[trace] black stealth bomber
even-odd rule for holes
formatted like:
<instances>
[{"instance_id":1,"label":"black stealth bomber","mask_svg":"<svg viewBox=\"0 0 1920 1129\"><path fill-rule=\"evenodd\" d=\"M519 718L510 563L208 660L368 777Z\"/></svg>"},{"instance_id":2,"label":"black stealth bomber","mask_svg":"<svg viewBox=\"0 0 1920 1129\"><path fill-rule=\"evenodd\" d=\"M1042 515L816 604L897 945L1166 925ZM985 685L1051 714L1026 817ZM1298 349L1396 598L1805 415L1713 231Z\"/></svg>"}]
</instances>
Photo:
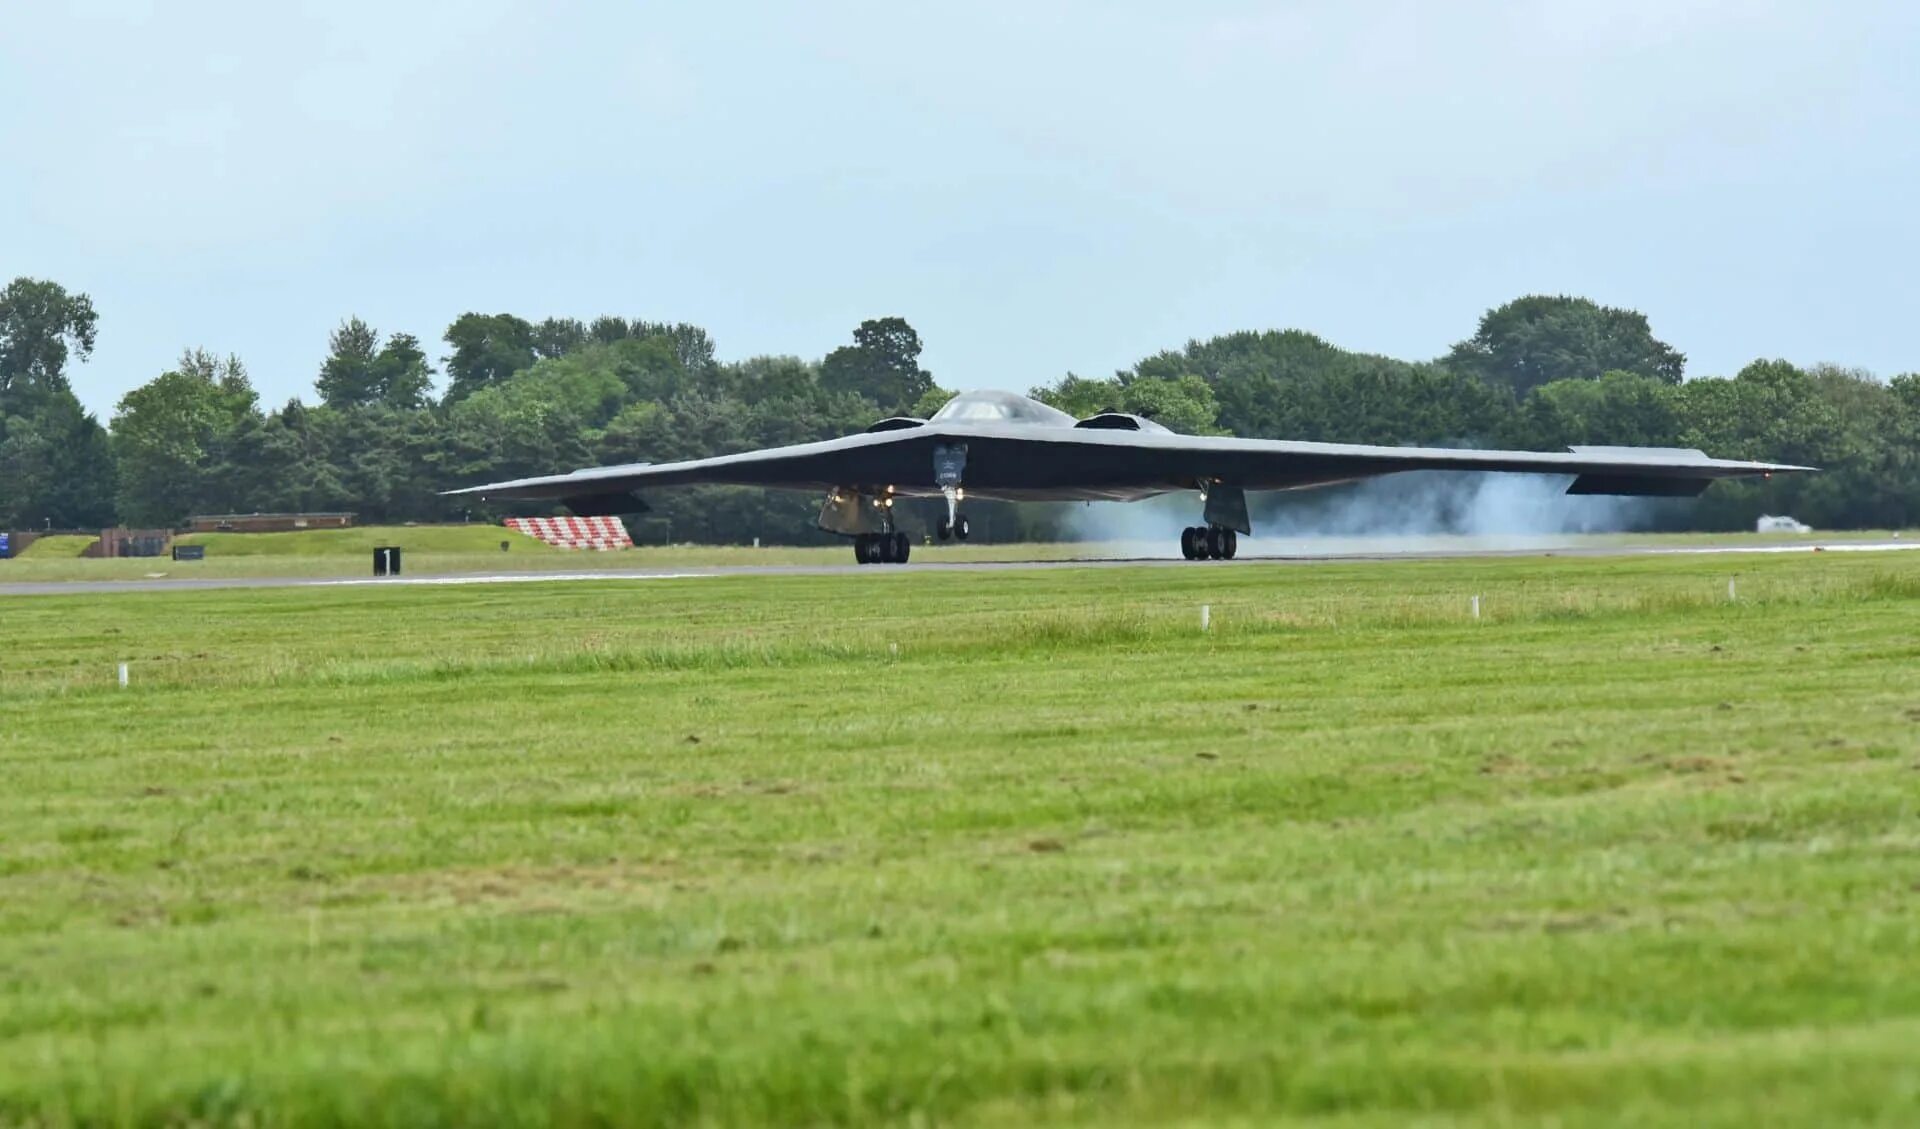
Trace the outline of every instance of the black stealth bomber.
<instances>
[{"instance_id":1,"label":"black stealth bomber","mask_svg":"<svg viewBox=\"0 0 1920 1129\"><path fill-rule=\"evenodd\" d=\"M1803 466L1713 459L1692 448L1574 447L1569 453L1397 447L1181 435L1140 416L1106 412L1082 420L1025 396L977 390L957 396L928 420L903 417L880 420L860 435L675 463L612 466L483 485L450 493L563 504L580 516L645 512L642 489L693 484L733 484L826 492L819 527L852 538L859 563L905 563L909 539L895 529L891 511L897 498L945 497L947 513L937 526L941 539L968 536L965 499L1133 501L1178 491L1197 491L1203 500L1203 524L1182 532L1182 552L1190 559L1233 557L1239 533L1251 534L1246 492L1302 489L1418 469L1572 475L1568 494L1695 496L1715 479L1811 470Z\"/></svg>"}]
</instances>

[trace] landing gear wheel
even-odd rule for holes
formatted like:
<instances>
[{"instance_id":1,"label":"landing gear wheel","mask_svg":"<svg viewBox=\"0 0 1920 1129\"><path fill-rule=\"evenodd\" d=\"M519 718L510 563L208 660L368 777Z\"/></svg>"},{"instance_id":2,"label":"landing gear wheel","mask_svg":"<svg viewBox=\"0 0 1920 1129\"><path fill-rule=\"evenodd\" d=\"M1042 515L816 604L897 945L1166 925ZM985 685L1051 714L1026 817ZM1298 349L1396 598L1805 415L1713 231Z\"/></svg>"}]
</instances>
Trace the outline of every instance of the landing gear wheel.
<instances>
[{"instance_id":1,"label":"landing gear wheel","mask_svg":"<svg viewBox=\"0 0 1920 1129\"><path fill-rule=\"evenodd\" d=\"M950 540L955 535L955 528L945 518L941 518L937 525L936 530L939 540L944 541Z\"/></svg>"},{"instance_id":2,"label":"landing gear wheel","mask_svg":"<svg viewBox=\"0 0 1920 1129\"><path fill-rule=\"evenodd\" d=\"M1237 552L1237 531L1230 529L1221 530L1223 543L1220 555L1222 559L1233 560Z\"/></svg>"},{"instance_id":3,"label":"landing gear wheel","mask_svg":"<svg viewBox=\"0 0 1920 1129\"><path fill-rule=\"evenodd\" d=\"M961 514L953 528L954 535L961 540L966 540L970 535L970 524L968 518Z\"/></svg>"},{"instance_id":4,"label":"landing gear wheel","mask_svg":"<svg viewBox=\"0 0 1920 1129\"><path fill-rule=\"evenodd\" d=\"M1222 559L1225 549L1224 534L1228 532L1217 527L1209 527L1204 531L1205 543L1205 556L1209 559Z\"/></svg>"},{"instance_id":5,"label":"landing gear wheel","mask_svg":"<svg viewBox=\"0 0 1920 1129\"><path fill-rule=\"evenodd\" d=\"M1182 530L1180 538L1180 545L1183 558L1187 560L1197 559L1199 553L1196 543L1196 528L1188 527Z\"/></svg>"},{"instance_id":6,"label":"landing gear wheel","mask_svg":"<svg viewBox=\"0 0 1920 1129\"><path fill-rule=\"evenodd\" d=\"M891 550L889 554L889 563L904 564L908 562L911 550L911 545L910 541L905 533L897 531L890 536Z\"/></svg>"},{"instance_id":7,"label":"landing gear wheel","mask_svg":"<svg viewBox=\"0 0 1920 1129\"><path fill-rule=\"evenodd\" d=\"M874 543L868 534L857 534L854 539L854 550L856 562L861 565L874 564Z\"/></svg>"}]
</instances>

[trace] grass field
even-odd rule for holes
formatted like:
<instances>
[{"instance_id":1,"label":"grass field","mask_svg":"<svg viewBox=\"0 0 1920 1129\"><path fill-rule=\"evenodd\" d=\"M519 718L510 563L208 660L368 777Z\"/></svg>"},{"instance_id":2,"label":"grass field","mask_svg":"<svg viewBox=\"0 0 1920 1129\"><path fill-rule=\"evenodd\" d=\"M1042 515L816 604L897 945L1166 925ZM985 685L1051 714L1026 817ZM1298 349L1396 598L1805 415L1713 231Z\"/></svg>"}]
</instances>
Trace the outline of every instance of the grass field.
<instances>
[{"instance_id":1,"label":"grass field","mask_svg":"<svg viewBox=\"0 0 1920 1129\"><path fill-rule=\"evenodd\" d=\"M740 578L595 584L0 598L0 1123L91 1124L1264 1123L1284 1116L1329 1124L1913 1124L1920 1112L1920 564L1901 553L1512 561Z\"/></svg>"},{"instance_id":2,"label":"grass field","mask_svg":"<svg viewBox=\"0 0 1920 1129\"><path fill-rule=\"evenodd\" d=\"M90 536L61 534L40 537L20 552L19 561L37 561L69 560L77 557L98 538Z\"/></svg>"},{"instance_id":3,"label":"grass field","mask_svg":"<svg viewBox=\"0 0 1920 1129\"><path fill-rule=\"evenodd\" d=\"M176 538L176 544L204 546L210 558L255 557L351 558L354 565L369 559L374 548L397 545L424 554L468 554L502 556L501 543L511 546L508 552L549 556L560 551L535 538L502 526L480 524L474 525L377 526L264 533L187 533Z\"/></svg>"},{"instance_id":4,"label":"grass field","mask_svg":"<svg viewBox=\"0 0 1920 1129\"><path fill-rule=\"evenodd\" d=\"M257 534L187 534L178 542L205 545L208 555L204 561L176 562L163 558L100 560L76 558L86 539L68 538L72 545L43 551L44 539L19 560L0 561L0 582L261 577L352 577L370 574L372 548L393 544L402 547L405 571L414 576L514 572L657 569L739 566L815 566L852 564L851 549L845 544L811 547L765 547L696 545L652 546L617 552L565 551L500 526L395 526ZM1390 553L1416 548L1446 550L1481 547L1539 549L1629 545L1680 547L1707 543L1808 544L1885 539L1903 535L1886 531L1853 531L1810 536L1786 534L1627 534L1477 539L1460 537L1243 540L1244 555L1311 555ZM1150 542L1063 542L1039 544L944 543L916 546L914 561L936 562L1176 557L1177 538L1170 536Z\"/></svg>"}]
</instances>

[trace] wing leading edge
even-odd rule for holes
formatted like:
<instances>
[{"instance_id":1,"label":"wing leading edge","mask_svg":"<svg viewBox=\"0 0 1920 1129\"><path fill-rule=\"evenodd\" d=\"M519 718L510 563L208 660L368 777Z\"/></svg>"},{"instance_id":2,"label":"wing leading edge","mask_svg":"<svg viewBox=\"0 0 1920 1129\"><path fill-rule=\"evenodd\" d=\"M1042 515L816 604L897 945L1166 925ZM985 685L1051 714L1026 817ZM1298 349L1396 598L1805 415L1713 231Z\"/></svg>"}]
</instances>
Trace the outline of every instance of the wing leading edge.
<instances>
[{"instance_id":1,"label":"wing leading edge","mask_svg":"<svg viewBox=\"0 0 1920 1129\"><path fill-rule=\"evenodd\" d=\"M966 450L964 488L970 496L1016 500L1137 498L1225 483L1247 491L1298 489L1416 469L1573 475L1569 493L1691 496L1716 479L1813 470L1797 465L1715 459L1695 449L1576 446L1565 453L1377 446L1179 435L1170 432L1004 426L957 426L936 424L680 462L599 467L567 474L503 481L447 492L493 499L561 502L580 512L637 512L636 490L695 484L733 484L804 490L848 490L914 496L938 496L934 451L959 446Z\"/></svg>"}]
</instances>

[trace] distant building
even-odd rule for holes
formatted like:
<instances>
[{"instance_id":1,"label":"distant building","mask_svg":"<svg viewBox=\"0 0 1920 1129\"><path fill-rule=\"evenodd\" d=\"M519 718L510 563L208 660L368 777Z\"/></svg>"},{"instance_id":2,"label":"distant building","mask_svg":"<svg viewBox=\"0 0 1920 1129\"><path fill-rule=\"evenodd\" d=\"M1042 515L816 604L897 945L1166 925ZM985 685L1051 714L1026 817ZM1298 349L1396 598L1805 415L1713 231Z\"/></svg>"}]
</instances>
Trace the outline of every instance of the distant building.
<instances>
[{"instance_id":1,"label":"distant building","mask_svg":"<svg viewBox=\"0 0 1920 1129\"><path fill-rule=\"evenodd\" d=\"M187 518L187 529L191 532L276 532L311 529L351 528L355 513L256 513L251 514L197 515Z\"/></svg>"}]
</instances>

